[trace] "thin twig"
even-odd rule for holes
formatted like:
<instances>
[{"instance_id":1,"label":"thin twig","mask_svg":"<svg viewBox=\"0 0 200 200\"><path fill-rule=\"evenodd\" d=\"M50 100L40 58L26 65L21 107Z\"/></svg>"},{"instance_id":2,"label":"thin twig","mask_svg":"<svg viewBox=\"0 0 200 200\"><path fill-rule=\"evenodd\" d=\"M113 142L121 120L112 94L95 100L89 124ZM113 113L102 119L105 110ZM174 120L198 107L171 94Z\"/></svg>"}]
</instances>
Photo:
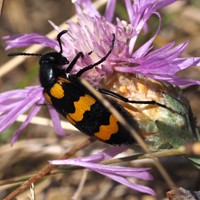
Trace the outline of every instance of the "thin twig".
<instances>
[{"instance_id":1,"label":"thin twig","mask_svg":"<svg viewBox=\"0 0 200 200\"><path fill-rule=\"evenodd\" d=\"M81 192L82 191L86 181L88 173L88 170L86 169L84 170L83 171L83 175L82 175L80 183L77 189L72 198L72 200L77 200Z\"/></svg>"},{"instance_id":2,"label":"thin twig","mask_svg":"<svg viewBox=\"0 0 200 200\"><path fill-rule=\"evenodd\" d=\"M4 200L13 200L16 196L30 187L31 185L32 184L38 181L45 176L49 174L54 169L58 167L59 166L52 165L48 164L50 165L47 165L42 169L35 175L30 178L30 179L26 181L20 186L11 193L6 197L5 196ZM89 138L84 141L76 145L75 145L63 155L57 158L58 160L67 159L74 155L76 152L84 148L90 144L93 140L92 138Z\"/></svg>"},{"instance_id":3,"label":"thin twig","mask_svg":"<svg viewBox=\"0 0 200 200\"><path fill-rule=\"evenodd\" d=\"M53 127L52 120L48 118L37 116L35 116L35 118L34 116L30 122L30 124L34 124L44 126L48 126ZM61 120L61 124L63 129L67 129L69 131L77 131L77 130L72 124L67 121L65 121ZM23 114L19 116L16 120L18 122L24 122L26 120L27 116L26 114Z\"/></svg>"},{"instance_id":4,"label":"thin twig","mask_svg":"<svg viewBox=\"0 0 200 200\"><path fill-rule=\"evenodd\" d=\"M35 200L35 188L33 182L30 187L30 194L28 195L30 199L31 200Z\"/></svg>"},{"instance_id":5,"label":"thin twig","mask_svg":"<svg viewBox=\"0 0 200 200\"><path fill-rule=\"evenodd\" d=\"M134 162L139 160L148 159L146 158L150 159L164 157L180 155L186 155L186 148L183 146L177 149L173 149L165 150L159 152L155 152L143 154L136 154L128 156L116 158L108 160L101 162L104 164L111 164L123 162L129 162L133 161Z\"/></svg>"},{"instance_id":6,"label":"thin twig","mask_svg":"<svg viewBox=\"0 0 200 200\"><path fill-rule=\"evenodd\" d=\"M4 0L0 0L0 15L2 15L3 8L4 4Z\"/></svg>"}]
</instances>

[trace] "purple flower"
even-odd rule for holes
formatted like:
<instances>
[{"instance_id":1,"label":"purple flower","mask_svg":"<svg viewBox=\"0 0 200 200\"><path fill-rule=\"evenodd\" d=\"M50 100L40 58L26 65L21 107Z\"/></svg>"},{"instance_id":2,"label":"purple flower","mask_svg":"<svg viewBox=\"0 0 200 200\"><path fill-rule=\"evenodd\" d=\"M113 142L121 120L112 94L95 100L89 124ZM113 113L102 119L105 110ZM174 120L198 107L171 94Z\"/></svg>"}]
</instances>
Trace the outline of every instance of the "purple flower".
<instances>
[{"instance_id":1,"label":"purple flower","mask_svg":"<svg viewBox=\"0 0 200 200\"><path fill-rule=\"evenodd\" d=\"M25 46L29 46L33 44L42 44L43 46L47 46L53 49L56 47L57 43L55 40L52 40L44 36L34 33L30 34L22 34L7 36L4 37L4 41L5 40L7 44L6 49L7 50L14 48L24 47Z\"/></svg>"},{"instance_id":2,"label":"purple flower","mask_svg":"<svg viewBox=\"0 0 200 200\"><path fill-rule=\"evenodd\" d=\"M102 79L111 75L114 71L135 74L139 74L158 80L177 85L185 85L200 84L200 80L185 79L177 77L176 73L191 66L200 66L200 58L178 58L186 48L188 43L186 42L176 46L172 43L160 48L161 49L152 50L152 44L160 30L161 22L161 18L157 10L175 1L176 0L150 1L135 1L132 4L130 0L125 1L126 6L130 22L126 22L117 18L115 24L111 23L113 19L115 4L114 0L109 1L105 14L103 18L94 7L89 0L80 1L80 0L75 3L79 23L68 22L69 25L68 34L62 36L64 51L64 55L70 60L75 56L77 52L82 51L85 55L85 59L77 61L77 64L72 72L76 72L85 66L94 62L105 55L109 48L112 38L112 33L116 34L115 48L110 57L101 65L84 74L84 77L88 79L93 85L98 85ZM7 44L7 50L16 47L28 46L32 44L39 44L53 48L59 52L59 47L55 41L37 34L28 34L24 35L10 36L5 37ZM147 20L155 13L159 18L159 26L156 34L138 49L135 49L135 44L142 30L147 30ZM88 11L88 15L83 13L80 4ZM62 30L51 22L53 26L58 32ZM90 55L86 54L91 51L94 52Z\"/></svg>"},{"instance_id":3,"label":"purple flower","mask_svg":"<svg viewBox=\"0 0 200 200\"><path fill-rule=\"evenodd\" d=\"M130 188L140 192L150 194L155 196L155 192L150 188L149 187L133 183L127 178L135 178L145 180L152 180L152 176L149 173L150 168L135 168L125 167L113 165L109 166L110 165L97 164L95 163L105 160L109 159L120 153L125 150L126 150L126 147L123 146L119 147L113 147L108 149L103 152L91 156L80 158L75 158L64 160L56 160L50 161L51 164L58 165L70 165L83 167L101 174L122 184Z\"/></svg>"}]
</instances>

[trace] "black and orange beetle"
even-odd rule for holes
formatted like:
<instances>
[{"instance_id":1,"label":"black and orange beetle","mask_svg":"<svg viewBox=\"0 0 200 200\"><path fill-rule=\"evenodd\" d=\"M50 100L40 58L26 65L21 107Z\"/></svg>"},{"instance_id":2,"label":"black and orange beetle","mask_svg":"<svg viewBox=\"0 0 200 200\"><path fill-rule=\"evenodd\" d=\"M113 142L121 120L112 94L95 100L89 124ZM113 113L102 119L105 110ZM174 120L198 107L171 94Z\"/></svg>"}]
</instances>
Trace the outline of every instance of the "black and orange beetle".
<instances>
[{"instance_id":1,"label":"black and orange beetle","mask_svg":"<svg viewBox=\"0 0 200 200\"><path fill-rule=\"evenodd\" d=\"M39 77L41 85L44 88L43 93L46 100L49 103L65 118L79 130L89 136L94 137L106 143L114 145L129 144L134 143L135 140L129 132L105 106L98 100L96 96L89 91L80 81L80 77L83 73L104 62L111 53L114 47L115 40L115 36L113 33L112 45L111 43L110 49L105 56L95 63L85 67L75 74L70 73L79 58L84 56L82 52L79 52L70 63L62 54L61 36L68 32L64 30L57 35L57 39L60 47L60 52L52 52L42 55L38 54L18 53L13 53L12 55L40 55L41 57L39 62L40 68ZM131 115L120 105L113 99L108 96L111 96L125 102L148 104L155 104L166 107L154 101L133 101L111 91L105 89L95 88L100 92L104 94L106 98L113 106L126 120L133 128L137 128L137 124ZM62 66L68 64L67 68L63 70Z\"/></svg>"},{"instance_id":2,"label":"black and orange beetle","mask_svg":"<svg viewBox=\"0 0 200 200\"><path fill-rule=\"evenodd\" d=\"M41 84L44 89L44 95L47 101L64 117L80 131L92 137L95 137L104 142L115 145L126 144L130 144L134 142L134 139L126 128L124 128L116 118L94 95L80 82L79 78L82 74L105 61L114 48L115 37L114 33L110 49L105 56L95 63L85 67L75 74L70 73L77 60L81 57L83 57L83 53L80 51L70 63L62 54L61 36L67 32L66 29L58 34L57 39L60 46L60 52L54 52L48 53L42 56L39 63L40 65L40 80ZM128 112L114 100L108 97L109 95L126 102L150 104L160 104L154 101L131 101L113 92L103 89L96 88L98 91L105 94L106 98L114 107L126 120L130 125L136 128L136 123ZM66 69L62 69L61 66L69 64Z\"/></svg>"},{"instance_id":3,"label":"black and orange beetle","mask_svg":"<svg viewBox=\"0 0 200 200\"><path fill-rule=\"evenodd\" d=\"M60 46L60 52L51 52L46 54L41 57L39 62L40 66L40 72L39 74L41 86L44 88L44 94L45 98L57 111L59 113L78 129L82 132L90 136L95 137L107 143L116 145L133 143L134 140L130 133L118 122L116 118L80 81L79 78L83 73L97 65L103 62L109 56L112 51L114 44L115 38L115 34L113 37L112 44L108 53L101 59L97 62L84 68L74 75L70 73L77 60L81 57L83 57L83 53L79 52L71 62L71 64L62 54L61 36L68 31L63 31L58 34L57 38ZM128 121L132 124L136 124L132 118L127 111L126 111L115 101L107 97L110 102L122 115ZM66 69L62 69L61 66L69 64Z\"/></svg>"}]
</instances>

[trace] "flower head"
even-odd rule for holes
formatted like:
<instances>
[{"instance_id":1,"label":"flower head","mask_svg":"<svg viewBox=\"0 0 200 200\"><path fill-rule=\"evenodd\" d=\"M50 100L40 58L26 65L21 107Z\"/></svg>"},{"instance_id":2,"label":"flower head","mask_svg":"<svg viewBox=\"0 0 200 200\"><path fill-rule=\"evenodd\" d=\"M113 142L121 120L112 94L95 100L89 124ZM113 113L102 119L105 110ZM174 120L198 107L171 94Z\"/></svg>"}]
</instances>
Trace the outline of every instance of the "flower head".
<instances>
[{"instance_id":1,"label":"flower head","mask_svg":"<svg viewBox=\"0 0 200 200\"><path fill-rule=\"evenodd\" d=\"M98 85L103 78L108 77L114 72L120 72L134 74L141 74L147 77L177 85L185 85L200 84L200 80L195 80L179 78L176 73L190 66L200 66L200 58L179 58L187 46L187 42L181 44L177 46L172 42L161 48L152 51L153 42L160 30L161 22L161 17L157 11L159 9L175 1L176 0L158 1L153 0L149 2L141 1L136 1L133 3L129 0L125 1L130 23L116 18L115 23L111 23L115 5L115 1L110 0L107 6L105 17L100 15L89 0L85 1L75 1L76 10L77 10L78 23L68 22L69 28L67 34L62 37L63 43L63 55L71 61L79 51L84 52L85 58L77 61L72 73L76 72L88 65L93 63L104 56L109 49L113 33L116 35L115 46L114 50L107 60L101 65L83 75L94 85ZM5 39L7 43L7 50L16 47L28 46L32 44L40 44L54 49L59 52L59 47L55 41L37 34L28 34L24 35L8 36ZM137 40L142 30L147 30L147 20L155 13L159 18L159 26L156 34L138 49L134 49ZM50 22L55 29L60 33L61 29L51 22ZM81 4L88 13L84 13L80 6ZM89 55L87 54L92 51Z\"/></svg>"}]
</instances>

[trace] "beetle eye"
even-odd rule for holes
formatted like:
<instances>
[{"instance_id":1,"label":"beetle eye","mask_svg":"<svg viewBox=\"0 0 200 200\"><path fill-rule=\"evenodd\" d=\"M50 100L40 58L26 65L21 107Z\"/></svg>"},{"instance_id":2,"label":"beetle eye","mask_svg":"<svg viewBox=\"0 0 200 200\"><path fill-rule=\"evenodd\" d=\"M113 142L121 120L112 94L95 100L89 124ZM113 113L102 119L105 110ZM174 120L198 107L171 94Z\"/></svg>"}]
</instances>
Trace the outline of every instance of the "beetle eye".
<instances>
[{"instance_id":1,"label":"beetle eye","mask_svg":"<svg viewBox=\"0 0 200 200\"><path fill-rule=\"evenodd\" d=\"M55 57L51 56L48 58L49 63L50 62L54 62L55 61Z\"/></svg>"}]
</instances>

